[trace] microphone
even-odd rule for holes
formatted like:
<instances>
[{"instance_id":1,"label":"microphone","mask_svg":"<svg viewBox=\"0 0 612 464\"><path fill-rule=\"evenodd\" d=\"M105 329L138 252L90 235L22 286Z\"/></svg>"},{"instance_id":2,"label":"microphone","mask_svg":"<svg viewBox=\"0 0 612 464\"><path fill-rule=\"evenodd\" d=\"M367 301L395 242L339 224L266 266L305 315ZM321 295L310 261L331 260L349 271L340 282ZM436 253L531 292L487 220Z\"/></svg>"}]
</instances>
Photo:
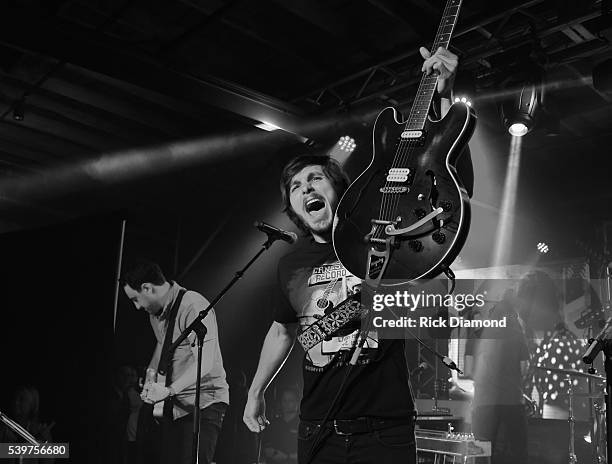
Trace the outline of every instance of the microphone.
<instances>
[{"instance_id":1,"label":"microphone","mask_svg":"<svg viewBox=\"0 0 612 464\"><path fill-rule=\"evenodd\" d=\"M450 370L454 370L458 372L459 374L463 375L464 373L463 371L459 369L455 362L450 358L447 356L442 356L440 358L443 364L447 366Z\"/></svg>"},{"instance_id":2,"label":"microphone","mask_svg":"<svg viewBox=\"0 0 612 464\"><path fill-rule=\"evenodd\" d=\"M264 222L256 221L253 225L262 232L266 233L270 237L282 240L290 244L296 243L298 237L294 232L288 231L283 230L275 227Z\"/></svg>"},{"instance_id":3,"label":"microphone","mask_svg":"<svg viewBox=\"0 0 612 464\"><path fill-rule=\"evenodd\" d=\"M608 337L610 329L612 325L612 316L606 320L605 325L598 335L593 339L583 357L583 362L586 364L592 364L593 361L598 354L603 348L603 341Z\"/></svg>"}]
</instances>

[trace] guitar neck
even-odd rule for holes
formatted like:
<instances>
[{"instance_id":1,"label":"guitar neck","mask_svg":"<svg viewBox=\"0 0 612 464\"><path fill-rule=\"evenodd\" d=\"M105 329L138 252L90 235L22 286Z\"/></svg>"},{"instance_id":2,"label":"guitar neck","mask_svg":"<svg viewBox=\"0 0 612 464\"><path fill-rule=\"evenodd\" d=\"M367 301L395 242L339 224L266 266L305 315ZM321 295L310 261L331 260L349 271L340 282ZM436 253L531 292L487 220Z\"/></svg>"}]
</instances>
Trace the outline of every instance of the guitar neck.
<instances>
[{"instance_id":1,"label":"guitar neck","mask_svg":"<svg viewBox=\"0 0 612 464\"><path fill-rule=\"evenodd\" d=\"M322 298L327 300L329 297L329 295L335 286L339 279L340 278L336 278L330 282L327 286L322 296Z\"/></svg>"},{"instance_id":2,"label":"guitar neck","mask_svg":"<svg viewBox=\"0 0 612 464\"><path fill-rule=\"evenodd\" d=\"M415 99L411 110L409 119L406 123L406 130L423 130L436 87L438 77L433 75L428 76L423 73ZM431 51L432 55L439 47L448 48L457 20L462 0L448 0L445 7L444 11Z\"/></svg>"}]
</instances>

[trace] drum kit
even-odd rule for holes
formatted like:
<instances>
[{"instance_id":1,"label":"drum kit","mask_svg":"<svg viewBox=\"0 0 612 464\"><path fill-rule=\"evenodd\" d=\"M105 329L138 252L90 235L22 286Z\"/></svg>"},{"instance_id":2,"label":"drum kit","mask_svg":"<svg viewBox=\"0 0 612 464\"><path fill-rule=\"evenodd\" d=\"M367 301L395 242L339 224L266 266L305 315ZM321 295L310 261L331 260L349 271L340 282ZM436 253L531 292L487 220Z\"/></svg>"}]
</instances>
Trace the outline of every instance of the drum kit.
<instances>
[{"instance_id":1,"label":"drum kit","mask_svg":"<svg viewBox=\"0 0 612 464\"><path fill-rule=\"evenodd\" d=\"M568 447L569 455L569 464L577 464L578 460L575 451L575 430L574 403L577 398L583 398L589 400L592 412L590 437L593 448L593 460L594 464L604 464L607 462L606 455L606 446L607 442L605 410L604 406L606 378L600 375L594 373L587 373L572 369L563 369L540 365L535 368L551 373L561 374L567 378L568 415L569 431L569 443ZM589 388L589 392L574 392L574 379L587 379Z\"/></svg>"}]
</instances>

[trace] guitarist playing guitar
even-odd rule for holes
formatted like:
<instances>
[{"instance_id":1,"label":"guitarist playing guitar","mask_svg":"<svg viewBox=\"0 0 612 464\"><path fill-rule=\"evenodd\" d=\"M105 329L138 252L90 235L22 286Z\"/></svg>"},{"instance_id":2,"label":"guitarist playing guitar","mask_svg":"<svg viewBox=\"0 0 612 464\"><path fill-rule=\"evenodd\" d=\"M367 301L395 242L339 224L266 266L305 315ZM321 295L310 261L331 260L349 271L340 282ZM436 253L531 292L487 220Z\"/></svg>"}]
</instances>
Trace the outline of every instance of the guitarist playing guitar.
<instances>
[{"instance_id":1,"label":"guitarist playing guitar","mask_svg":"<svg viewBox=\"0 0 612 464\"><path fill-rule=\"evenodd\" d=\"M302 155L289 162L281 175L281 190L285 211L291 220L307 234L294 251L279 260L277 293L273 322L264 341L257 370L250 388L243 420L251 431L259 433L267 427L264 392L287 358L297 338L306 352L303 367L304 390L301 405L298 448L298 463L305 464L312 462L344 463L348 462L375 463L416 463L416 449L414 433L415 411L404 352L405 340L379 340L375 330L369 331L355 365L348 366L359 329L348 335L322 333L321 321L326 319L326 324L332 325L352 310L351 300L361 280L363 269L348 269L346 264L341 267L332 246L332 232L335 212L341 197L347 192L349 181L339 164L327 156ZM458 62L458 57L444 47L431 53L422 47L423 69L425 77L437 76L434 83L442 100L442 112L450 109L449 97ZM334 313L326 315L322 295L335 306ZM404 228L411 224L396 222L393 227ZM467 177L471 177L471 165L467 159ZM449 3L457 16L456 0ZM381 238L384 234L374 231L372 238ZM444 22L450 20L447 6ZM370 232L370 224L359 239ZM459 183L461 195L467 190ZM455 152L453 162L461 159ZM433 199L434 210L440 205ZM356 259L365 263L365 257L361 256Z\"/></svg>"},{"instance_id":2,"label":"guitarist playing guitar","mask_svg":"<svg viewBox=\"0 0 612 464\"><path fill-rule=\"evenodd\" d=\"M160 410L157 416L162 423L161 464L190 464L192 460L193 422L193 409L195 401L195 386L197 374L197 348L192 347L195 337L193 333L170 354L168 348L208 304L207 300L197 292L188 291L173 281L167 281L158 265L148 261L141 261L130 265L122 277L124 292L136 308L147 312L157 343L147 373L141 396L145 404L140 411L138 436L142 433L141 425L146 425L147 411L149 422L153 422L152 404ZM198 463L205 464L212 462L217 439L226 408L229 403L229 389L225 379L225 373L219 345L216 317L213 308L203 321L207 331L203 344L201 370L202 382L200 390L200 432L198 454ZM159 369L163 369L164 377L160 375Z\"/></svg>"}]
</instances>

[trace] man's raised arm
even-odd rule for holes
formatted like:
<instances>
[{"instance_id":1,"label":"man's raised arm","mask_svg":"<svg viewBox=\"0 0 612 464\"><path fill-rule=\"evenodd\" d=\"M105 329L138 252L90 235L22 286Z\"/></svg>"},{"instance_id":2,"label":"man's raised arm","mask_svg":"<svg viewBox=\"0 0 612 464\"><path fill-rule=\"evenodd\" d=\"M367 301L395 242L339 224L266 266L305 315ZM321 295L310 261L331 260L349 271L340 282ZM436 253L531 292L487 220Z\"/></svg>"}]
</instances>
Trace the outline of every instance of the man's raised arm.
<instances>
[{"instance_id":1,"label":"man's raised arm","mask_svg":"<svg viewBox=\"0 0 612 464\"><path fill-rule=\"evenodd\" d=\"M265 338L261 352L258 366L248 394L248 398L243 417L243 421L252 432L260 432L268 425L268 421L265 416L265 401L264 396L266 389L287 358L293 346L296 335L297 323L281 323L274 321L271 326Z\"/></svg>"}]
</instances>

